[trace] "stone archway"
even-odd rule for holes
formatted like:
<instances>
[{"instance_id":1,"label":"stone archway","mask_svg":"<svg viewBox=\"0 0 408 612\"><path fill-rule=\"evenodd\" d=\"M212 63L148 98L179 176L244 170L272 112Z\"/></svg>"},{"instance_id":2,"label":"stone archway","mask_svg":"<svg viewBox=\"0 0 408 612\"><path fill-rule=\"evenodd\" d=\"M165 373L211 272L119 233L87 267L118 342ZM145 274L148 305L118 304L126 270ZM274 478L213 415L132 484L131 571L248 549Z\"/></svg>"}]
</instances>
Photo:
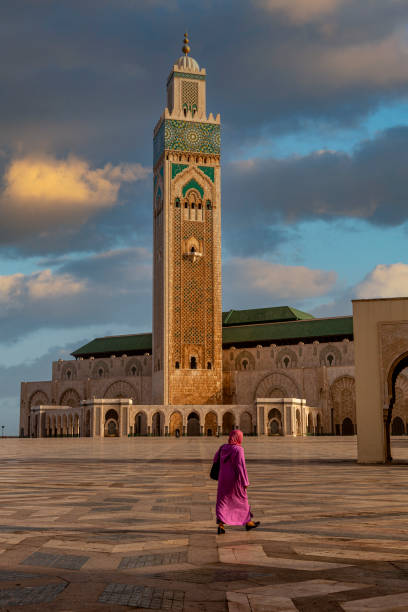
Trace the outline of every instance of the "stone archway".
<instances>
[{"instance_id":1,"label":"stone archway","mask_svg":"<svg viewBox=\"0 0 408 612\"><path fill-rule=\"evenodd\" d=\"M113 409L109 409L106 413L105 416L104 437L119 437L119 415L117 411Z\"/></svg>"},{"instance_id":2,"label":"stone archway","mask_svg":"<svg viewBox=\"0 0 408 612\"><path fill-rule=\"evenodd\" d=\"M104 396L105 399L132 399L134 403L138 404L138 394L136 390L128 381L119 380L110 384L105 391Z\"/></svg>"},{"instance_id":3,"label":"stone archway","mask_svg":"<svg viewBox=\"0 0 408 612\"><path fill-rule=\"evenodd\" d=\"M391 431L391 435L398 436L405 435L405 426L403 421L400 416L399 418L398 416L393 419L392 424Z\"/></svg>"},{"instance_id":4,"label":"stone archway","mask_svg":"<svg viewBox=\"0 0 408 612\"><path fill-rule=\"evenodd\" d=\"M145 412L144 411L140 411L135 415L134 424L134 435L137 436L146 436L147 434L147 417Z\"/></svg>"},{"instance_id":5,"label":"stone archway","mask_svg":"<svg viewBox=\"0 0 408 612\"><path fill-rule=\"evenodd\" d=\"M164 416L162 412L158 411L153 414L152 421L152 435L155 436L163 436L164 434Z\"/></svg>"},{"instance_id":6,"label":"stone archway","mask_svg":"<svg viewBox=\"0 0 408 612\"><path fill-rule=\"evenodd\" d=\"M341 428L341 432L343 436L352 435L354 435L354 426L352 420L348 417L347 417L343 420Z\"/></svg>"},{"instance_id":7,"label":"stone archway","mask_svg":"<svg viewBox=\"0 0 408 612\"><path fill-rule=\"evenodd\" d=\"M228 411L223 414L222 423L222 433L227 436L234 427L234 417L232 413Z\"/></svg>"},{"instance_id":8,"label":"stone archway","mask_svg":"<svg viewBox=\"0 0 408 612\"><path fill-rule=\"evenodd\" d=\"M268 434L273 436L276 435L282 435L283 428L282 425L282 414L280 410L276 408L272 408L268 413Z\"/></svg>"},{"instance_id":9,"label":"stone archway","mask_svg":"<svg viewBox=\"0 0 408 612\"><path fill-rule=\"evenodd\" d=\"M48 405L50 404L49 399L46 393L40 390L36 390L30 397L28 404L31 409L32 406L41 405Z\"/></svg>"},{"instance_id":10,"label":"stone archway","mask_svg":"<svg viewBox=\"0 0 408 612\"><path fill-rule=\"evenodd\" d=\"M257 387L254 395L254 399L271 397L270 394L275 389L281 389L285 393L284 397L301 398L301 393L298 386L291 376L279 372L275 372L264 377L260 382Z\"/></svg>"},{"instance_id":11,"label":"stone archway","mask_svg":"<svg viewBox=\"0 0 408 612\"><path fill-rule=\"evenodd\" d=\"M200 418L197 412L192 412L188 415L187 422L187 435L190 436L199 436L200 434Z\"/></svg>"},{"instance_id":12,"label":"stone archway","mask_svg":"<svg viewBox=\"0 0 408 612\"><path fill-rule=\"evenodd\" d=\"M169 427L169 434L178 437L182 435L183 433L183 421L181 413L177 411L176 411L171 414L170 418Z\"/></svg>"},{"instance_id":13,"label":"stone archway","mask_svg":"<svg viewBox=\"0 0 408 612\"><path fill-rule=\"evenodd\" d=\"M211 411L206 414L205 419L205 426L204 424L205 435L210 436L216 436L217 434L217 416L215 412Z\"/></svg>"},{"instance_id":14,"label":"stone archway","mask_svg":"<svg viewBox=\"0 0 408 612\"><path fill-rule=\"evenodd\" d=\"M77 407L79 406L81 401L79 393L74 389L71 388L66 390L62 393L59 403L61 405L73 407Z\"/></svg>"},{"instance_id":15,"label":"stone archway","mask_svg":"<svg viewBox=\"0 0 408 612\"><path fill-rule=\"evenodd\" d=\"M343 434L343 423L345 419L349 419L353 426L353 434L354 434L356 419L356 408L355 381L353 377L348 375L344 375L336 379L332 384L330 388L329 398L333 419L334 432L338 435L350 435L348 434Z\"/></svg>"}]
</instances>

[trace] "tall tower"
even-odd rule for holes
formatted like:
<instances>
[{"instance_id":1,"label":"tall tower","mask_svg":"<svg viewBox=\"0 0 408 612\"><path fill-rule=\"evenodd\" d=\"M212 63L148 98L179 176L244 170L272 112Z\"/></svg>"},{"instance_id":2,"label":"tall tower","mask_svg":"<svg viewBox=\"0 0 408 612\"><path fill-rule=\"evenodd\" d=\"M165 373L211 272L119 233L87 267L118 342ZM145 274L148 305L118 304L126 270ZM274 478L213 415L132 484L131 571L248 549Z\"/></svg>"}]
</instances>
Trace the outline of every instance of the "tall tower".
<instances>
[{"instance_id":1,"label":"tall tower","mask_svg":"<svg viewBox=\"0 0 408 612\"><path fill-rule=\"evenodd\" d=\"M153 213L154 225L153 270L153 355L152 400L154 404L172 405L221 403L222 399L221 207L220 188L220 117L206 116L206 73L189 54L190 50L186 33L184 40L183 53L172 69L167 81L167 105L154 130L154 190Z\"/></svg>"}]
</instances>

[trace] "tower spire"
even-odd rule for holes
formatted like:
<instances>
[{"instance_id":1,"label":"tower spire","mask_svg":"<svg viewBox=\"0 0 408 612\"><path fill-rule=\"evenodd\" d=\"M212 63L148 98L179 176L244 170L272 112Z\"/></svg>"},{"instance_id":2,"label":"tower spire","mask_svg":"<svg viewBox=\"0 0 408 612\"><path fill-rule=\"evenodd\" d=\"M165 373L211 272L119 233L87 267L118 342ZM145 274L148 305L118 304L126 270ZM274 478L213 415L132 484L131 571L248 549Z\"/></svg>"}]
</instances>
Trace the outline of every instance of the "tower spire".
<instances>
[{"instance_id":1,"label":"tower spire","mask_svg":"<svg viewBox=\"0 0 408 612\"><path fill-rule=\"evenodd\" d=\"M187 56L190 51L190 47L188 43L189 43L188 34L189 33L185 32L184 37L184 43L182 48L182 52Z\"/></svg>"}]
</instances>

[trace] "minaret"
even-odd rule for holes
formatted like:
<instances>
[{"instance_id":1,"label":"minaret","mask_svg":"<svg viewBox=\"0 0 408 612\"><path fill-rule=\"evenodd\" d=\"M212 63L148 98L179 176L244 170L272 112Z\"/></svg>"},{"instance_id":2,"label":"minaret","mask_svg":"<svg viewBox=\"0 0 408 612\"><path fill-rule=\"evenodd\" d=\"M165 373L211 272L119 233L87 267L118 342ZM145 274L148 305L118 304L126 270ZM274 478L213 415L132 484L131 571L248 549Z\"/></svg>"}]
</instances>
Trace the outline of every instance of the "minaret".
<instances>
[{"instance_id":1,"label":"minaret","mask_svg":"<svg viewBox=\"0 0 408 612\"><path fill-rule=\"evenodd\" d=\"M154 224L153 269L153 357L152 400L154 404L174 405L195 404L213 404L222 402L221 208L220 187L220 117L206 116L206 73L190 55L189 39L185 33L183 54L175 64L167 80L167 105L154 130L154 159L153 163L154 187L153 214Z\"/></svg>"}]
</instances>

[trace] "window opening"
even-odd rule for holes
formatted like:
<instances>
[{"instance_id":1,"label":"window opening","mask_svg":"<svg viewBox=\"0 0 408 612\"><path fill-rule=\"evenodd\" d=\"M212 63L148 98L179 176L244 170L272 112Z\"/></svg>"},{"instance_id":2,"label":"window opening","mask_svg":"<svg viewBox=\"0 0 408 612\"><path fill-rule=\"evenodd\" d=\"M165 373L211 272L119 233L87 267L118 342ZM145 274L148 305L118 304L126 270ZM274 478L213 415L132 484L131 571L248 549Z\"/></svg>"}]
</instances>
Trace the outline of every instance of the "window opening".
<instances>
[{"instance_id":1,"label":"window opening","mask_svg":"<svg viewBox=\"0 0 408 612\"><path fill-rule=\"evenodd\" d=\"M242 362L242 366L244 370L246 370L248 366L248 362L247 360L243 360Z\"/></svg>"},{"instance_id":2,"label":"window opening","mask_svg":"<svg viewBox=\"0 0 408 612\"><path fill-rule=\"evenodd\" d=\"M212 369L212 365L211 362L207 362L207 369L210 370Z\"/></svg>"},{"instance_id":3,"label":"window opening","mask_svg":"<svg viewBox=\"0 0 408 612\"><path fill-rule=\"evenodd\" d=\"M176 361L175 364L175 368L178 369L180 368L180 364L179 361Z\"/></svg>"},{"instance_id":4,"label":"window opening","mask_svg":"<svg viewBox=\"0 0 408 612\"><path fill-rule=\"evenodd\" d=\"M195 253L195 248L193 245L190 250L191 253Z\"/></svg>"},{"instance_id":5,"label":"window opening","mask_svg":"<svg viewBox=\"0 0 408 612\"><path fill-rule=\"evenodd\" d=\"M331 354L330 353L327 357L327 360L329 364L329 366L332 366L332 364L334 360L334 356Z\"/></svg>"},{"instance_id":6,"label":"window opening","mask_svg":"<svg viewBox=\"0 0 408 612\"><path fill-rule=\"evenodd\" d=\"M285 357L283 361L284 361L285 367L288 368L290 361L288 357Z\"/></svg>"},{"instance_id":7,"label":"window opening","mask_svg":"<svg viewBox=\"0 0 408 612\"><path fill-rule=\"evenodd\" d=\"M193 369L197 369L197 361L195 356L192 356L190 360L190 368Z\"/></svg>"},{"instance_id":8,"label":"window opening","mask_svg":"<svg viewBox=\"0 0 408 612\"><path fill-rule=\"evenodd\" d=\"M132 375L135 376L137 371L136 367L134 365L131 370L132 371Z\"/></svg>"},{"instance_id":9,"label":"window opening","mask_svg":"<svg viewBox=\"0 0 408 612\"><path fill-rule=\"evenodd\" d=\"M100 377L104 376L103 375L103 370L101 367L98 371L99 378Z\"/></svg>"}]
</instances>

